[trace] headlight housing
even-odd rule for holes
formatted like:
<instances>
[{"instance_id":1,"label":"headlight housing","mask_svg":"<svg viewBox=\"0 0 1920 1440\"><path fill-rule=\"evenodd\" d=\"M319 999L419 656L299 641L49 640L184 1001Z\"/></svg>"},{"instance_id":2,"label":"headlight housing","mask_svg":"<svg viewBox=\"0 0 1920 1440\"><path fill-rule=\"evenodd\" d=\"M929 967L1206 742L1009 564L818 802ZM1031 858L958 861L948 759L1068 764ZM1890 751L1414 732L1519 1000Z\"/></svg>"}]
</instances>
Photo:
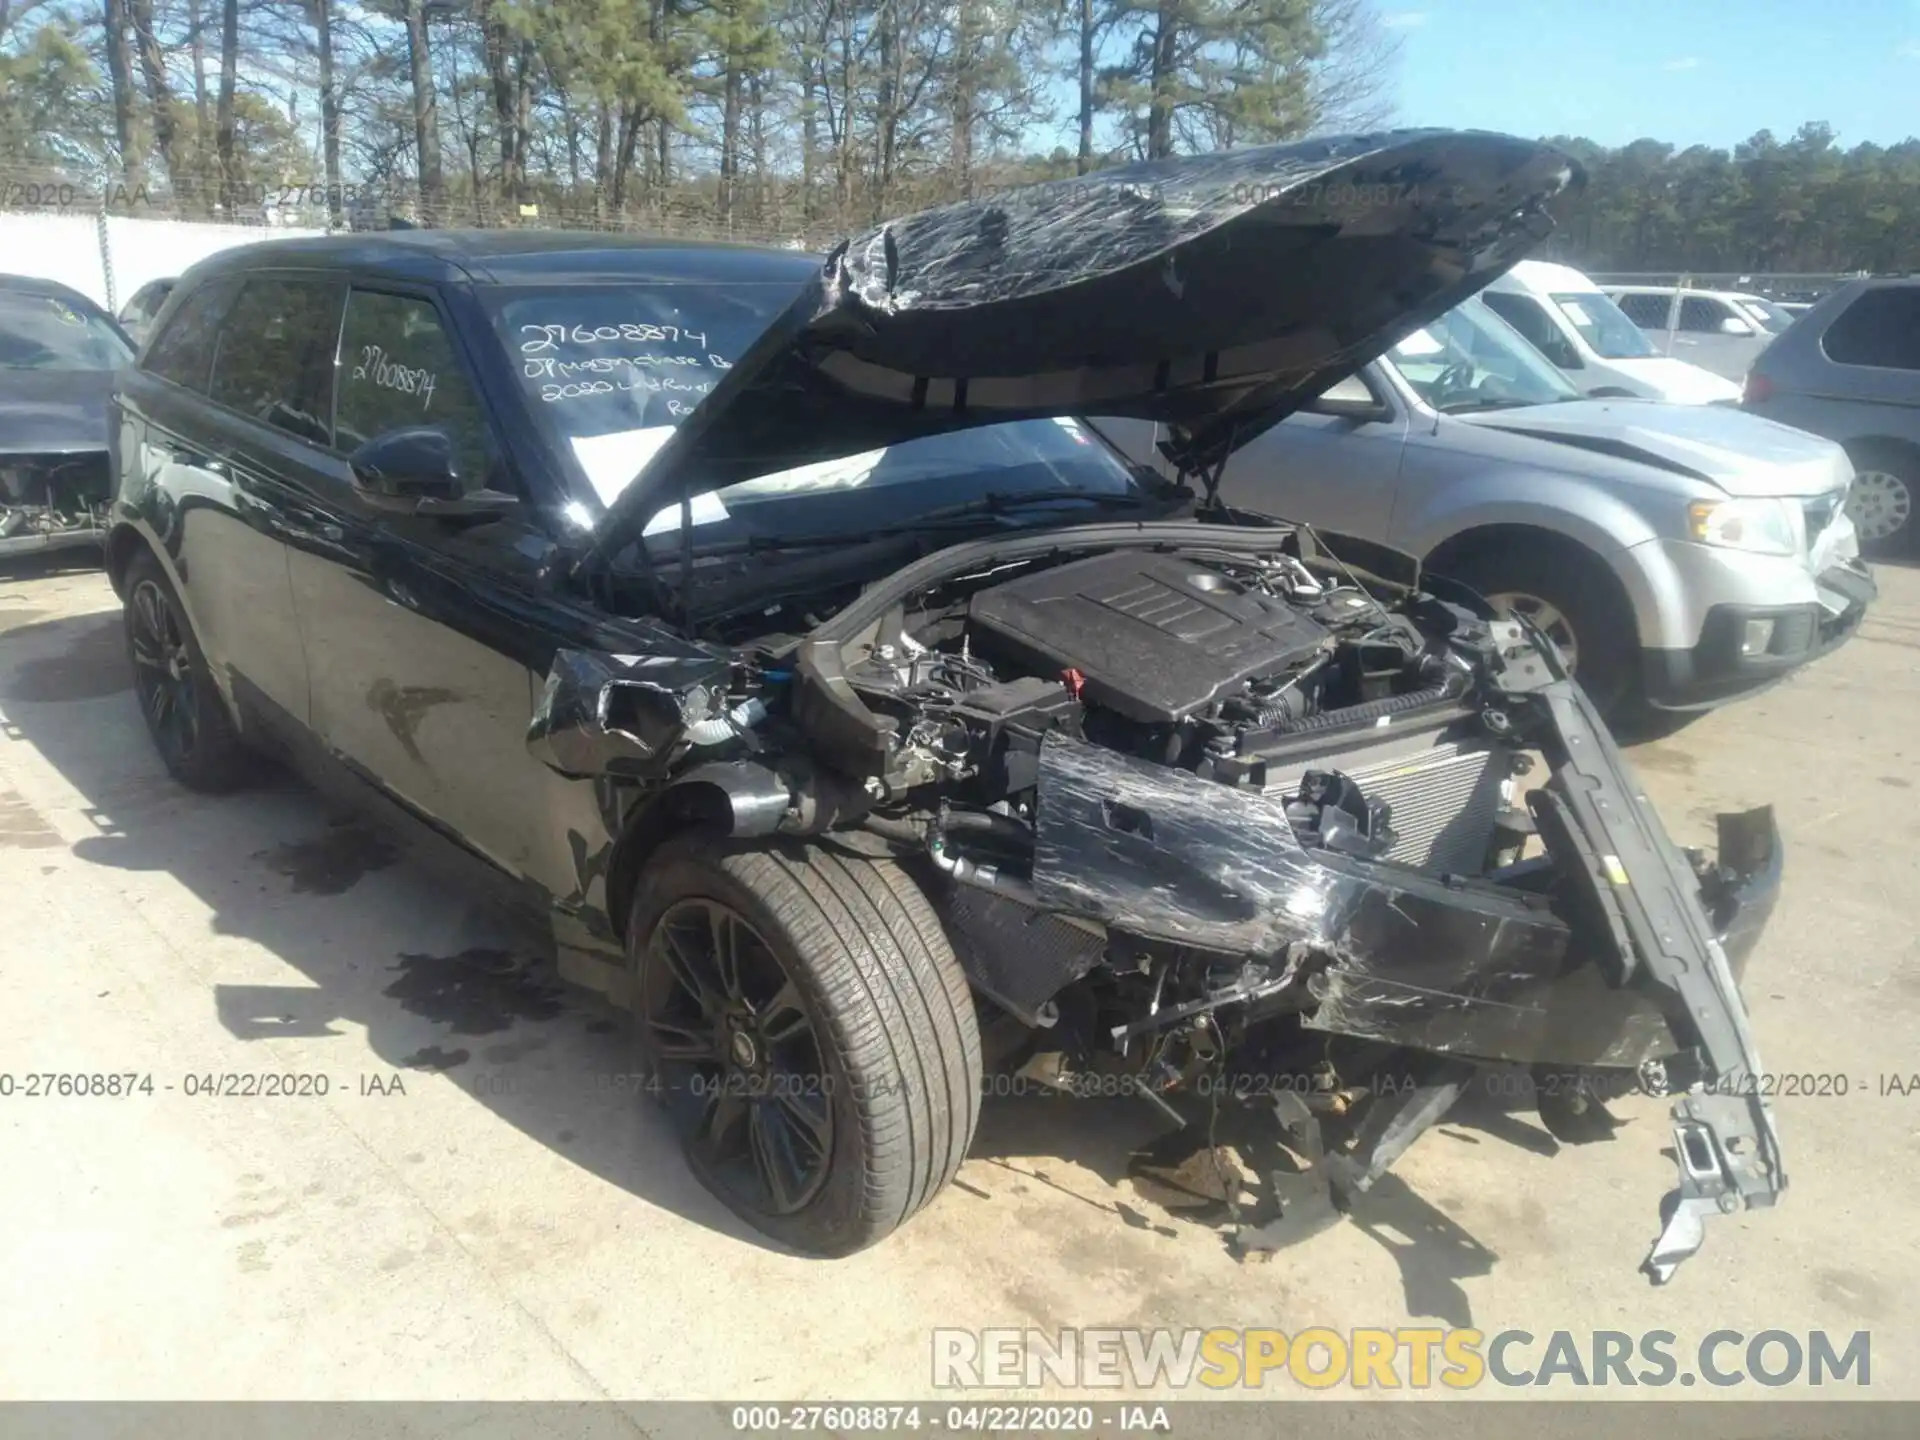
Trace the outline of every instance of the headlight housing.
<instances>
[{"instance_id":1,"label":"headlight housing","mask_svg":"<svg viewBox=\"0 0 1920 1440\"><path fill-rule=\"evenodd\" d=\"M1794 511L1787 502L1772 498L1739 498L1735 499L1695 501L1688 506L1689 537L1697 543L1755 553L1785 556L1795 554L1800 546Z\"/></svg>"}]
</instances>

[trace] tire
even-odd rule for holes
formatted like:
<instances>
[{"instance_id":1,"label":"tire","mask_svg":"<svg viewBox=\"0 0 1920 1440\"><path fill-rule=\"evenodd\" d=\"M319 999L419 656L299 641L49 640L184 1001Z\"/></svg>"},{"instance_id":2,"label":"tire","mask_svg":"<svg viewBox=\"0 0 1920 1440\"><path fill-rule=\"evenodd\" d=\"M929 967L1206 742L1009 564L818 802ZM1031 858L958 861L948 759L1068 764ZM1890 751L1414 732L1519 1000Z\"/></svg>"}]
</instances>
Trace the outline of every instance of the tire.
<instances>
[{"instance_id":1,"label":"tire","mask_svg":"<svg viewBox=\"0 0 1920 1440\"><path fill-rule=\"evenodd\" d=\"M1603 715L1612 718L1638 710L1642 688L1639 672L1640 648L1633 614L1617 583L1598 558L1576 543L1544 535L1473 549L1434 570L1469 586L1502 610L1514 609L1537 621L1571 658L1573 672Z\"/></svg>"},{"instance_id":2,"label":"tire","mask_svg":"<svg viewBox=\"0 0 1920 1440\"><path fill-rule=\"evenodd\" d=\"M636 1028L652 1088L676 1124L691 1170L734 1213L783 1245L816 1256L845 1256L880 1241L933 1199L958 1170L977 1124L983 1063L977 1021L969 986L927 898L895 863L797 843L759 848L708 839L670 841L648 861L631 913L626 941L636 980ZM699 943L728 935L733 985L715 960L701 972Z\"/></svg>"},{"instance_id":3,"label":"tire","mask_svg":"<svg viewBox=\"0 0 1920 1440\"><path fill-rule=\"evenodd\" d=\"M150 735L169 773L187 788L210 793L229 791L244 782L252 772L252 759L237 736L233 722L169 578L153 555L143 549L130 561L124 579L123 624L136 695Z\"/></svg>"},{"instance_id":4,"label":"tire","mask_svg":"<svg viewBox=\"0 0 1920 1440\"><path fill-rule=\"evenodd\" d=\"M1862 552L1876 556L1909 556L1920 552L1920 523L1916 523L1915 509L1920 506L1920 454L1892 443L1868 441L1852 443L1846 448L1857 472L1846 504L1850 516L1854 519Z\"/></svg>"}]
</instances>

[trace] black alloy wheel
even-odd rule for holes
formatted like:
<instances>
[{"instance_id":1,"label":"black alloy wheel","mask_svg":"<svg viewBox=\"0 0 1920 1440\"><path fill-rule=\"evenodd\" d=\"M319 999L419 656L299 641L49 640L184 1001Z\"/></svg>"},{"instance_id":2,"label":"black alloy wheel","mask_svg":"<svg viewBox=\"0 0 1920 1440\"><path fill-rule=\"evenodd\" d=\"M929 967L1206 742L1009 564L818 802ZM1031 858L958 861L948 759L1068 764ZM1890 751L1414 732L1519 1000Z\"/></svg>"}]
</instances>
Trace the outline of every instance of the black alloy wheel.
<instances>
[{"instance_id":1,"label":"black alloy wheel","mask_svg":"<svg viewBox=\"0 0 1920 1440\"><path fill-rule=\"evenodd\" d=\"M791 1215L805 1208L823 1186L832 1157L834 1126L830 1079L814 1023L799 989L754 927L720 900L695 898L680 901L663 913L650 938L641 1012L659 1081L683 1138L707 1179L739 1207L767 1216Z\"/></svg>"},{"instance_id":2,"label":"black alloy wheel","mask_svg":"<svg viewBox=\"0 0 1920 1440\"><path fill-rule=\"evenodd\" d=\"M231 789L249 776L252 760L237 736L223 697L218 692L200 647L167 576L151 553L141 552L129 565L122 583L125 595L123 621L135 692L147 728L166 768L182 785L213 793Z\"/></svg>"},{"instance_id":3,"label":"black alloy wheel","mask_svg":"<svg viewBox=\"0 0 1920 1440\"><path fill-rule=\"evenodd\" d=\"M876 1243L934 1200L959 1168L976 1127L983 1070L978 1025L969 985L928 896L897 861L827 843L736 841L695 832L669 840L650 856L640 873L626 928L635 1026L652 1093L663 1105L694 1176L752 1228L801 1253L838 1258Z\"/></svg>"},{"instance_id":4,"label":"black alloy wheel","mask_svg":"<svg viewBox=\"0 0 1920 1440\"><path fill-rule=\"evenodd\" d=\"M191 662L182 627L170 600L156 578L143 578L131 589L127 605L127 628L137 696L151 734L169 768L190 763L197 738L197 708Z\"/></svg>"}]
</instances>

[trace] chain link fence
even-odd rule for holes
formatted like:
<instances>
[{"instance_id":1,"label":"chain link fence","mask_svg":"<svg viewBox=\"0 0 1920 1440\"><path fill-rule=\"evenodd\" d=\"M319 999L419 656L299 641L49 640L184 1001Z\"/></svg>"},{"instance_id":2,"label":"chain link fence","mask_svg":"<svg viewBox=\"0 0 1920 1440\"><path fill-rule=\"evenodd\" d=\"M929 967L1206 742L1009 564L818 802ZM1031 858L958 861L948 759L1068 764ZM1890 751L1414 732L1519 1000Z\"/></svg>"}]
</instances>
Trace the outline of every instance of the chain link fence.
<instances>
[{"instance_id":1,"label":"chain link fence","mask_svg":"<svg viewBox=\"0 0 1920 1440\"><path fill-rule=\"evenodd\" d=\"M1714 290L1757 295L1778 301L1811 301L1868 272L1780 273L1731 272L1595 272L1587 272L1597 284L1625 286L1680 286L1700 290Z\"/></svg>"}]
</instances>

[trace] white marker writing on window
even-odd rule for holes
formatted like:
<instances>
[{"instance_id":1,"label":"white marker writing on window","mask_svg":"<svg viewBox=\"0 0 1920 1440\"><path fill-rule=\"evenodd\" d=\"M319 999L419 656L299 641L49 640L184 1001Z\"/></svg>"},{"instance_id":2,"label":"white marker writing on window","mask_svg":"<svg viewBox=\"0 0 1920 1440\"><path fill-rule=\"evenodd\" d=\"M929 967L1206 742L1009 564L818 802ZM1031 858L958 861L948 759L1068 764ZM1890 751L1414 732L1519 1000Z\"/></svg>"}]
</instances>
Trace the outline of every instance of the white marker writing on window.
<instances>
[{"instance_id":1,"label":"white marker writing on window","mask_svg":"<svg viewBox=\"0 0 1920 1440\"><path fill-rule=\"evenodd\" d=\"M374 385L408 395L421 397L423 411L429 406L437 381L435 373L425 369L406 366L387 357L382 346L368 345L361 348L362 361L353 369L353 380L368 380Z\"/></svg>"}]
</instances>

